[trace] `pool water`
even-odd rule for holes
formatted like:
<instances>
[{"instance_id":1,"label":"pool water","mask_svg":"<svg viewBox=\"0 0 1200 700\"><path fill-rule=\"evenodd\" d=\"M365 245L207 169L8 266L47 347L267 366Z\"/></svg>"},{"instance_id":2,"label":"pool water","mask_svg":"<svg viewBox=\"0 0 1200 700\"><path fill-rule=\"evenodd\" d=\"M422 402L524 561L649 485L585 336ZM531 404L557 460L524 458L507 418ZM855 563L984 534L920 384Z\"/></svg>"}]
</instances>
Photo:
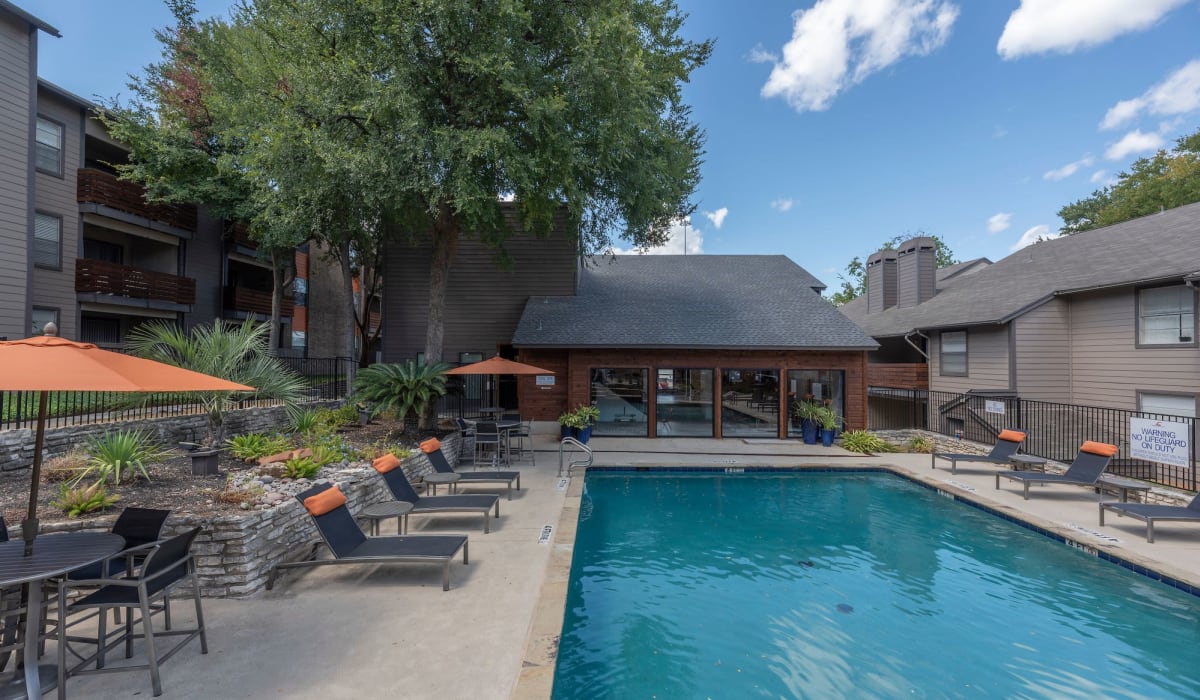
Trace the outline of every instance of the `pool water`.
<instances>
[{"instance_id":1,"label":"pool water","mask_svg":"<svg viewBox=\"0 0 1200 700\"><path fill-rule=\"evenodd\" d=\"M586 477L553 692L553 698L638 698L853 697L1200 698L1200 600L895 476L886 474L697 474L589 472Z\"/></svg>"}]
</instances>

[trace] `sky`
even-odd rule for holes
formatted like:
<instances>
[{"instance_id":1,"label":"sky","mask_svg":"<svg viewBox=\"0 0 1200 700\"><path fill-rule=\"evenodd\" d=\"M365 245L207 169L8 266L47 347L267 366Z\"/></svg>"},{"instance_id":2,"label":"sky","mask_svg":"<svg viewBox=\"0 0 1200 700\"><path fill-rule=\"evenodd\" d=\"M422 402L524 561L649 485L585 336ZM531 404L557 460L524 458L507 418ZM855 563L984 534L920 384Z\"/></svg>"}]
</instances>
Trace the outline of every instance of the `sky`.
<instances>
[{"instance_id":1,"label":"sky","mask_svg":"<svg viewBox=\"0 0 1200 700\"><path fill-rule=\"evenodd\" d=\"M1200 127L1200 0L679 0L687 39L716 41L711 61L694 72L683 93L706 137L702 180L695 194L696 214L674 228L671 243L654 253L785 254L833 288L850 258L867 256L893 235L939 235L960 259L987 257L995 261L1061 227L1056 211L1109 183L1132 163ZM160 0L15 0L19 6L61 30L62 38L41 37L39 76L83 97L97 99L129 94L126 77L158 58L160 49L152 30L169 25L170 16ZM201 17L226 13L230 0L197 0Z\"/></svg>"}]
</instances>

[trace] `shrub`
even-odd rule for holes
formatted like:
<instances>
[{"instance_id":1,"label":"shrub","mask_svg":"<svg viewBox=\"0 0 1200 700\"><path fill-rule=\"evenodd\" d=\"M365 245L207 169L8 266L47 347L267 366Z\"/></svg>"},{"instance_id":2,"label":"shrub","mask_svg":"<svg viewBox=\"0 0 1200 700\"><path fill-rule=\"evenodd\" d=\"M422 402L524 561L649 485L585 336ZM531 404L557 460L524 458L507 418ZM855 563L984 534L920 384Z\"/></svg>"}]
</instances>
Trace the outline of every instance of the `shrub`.
<instances>
[{"instance_id":1,"label":"shrub","mask_svg":"<svg viewBox=\"0 0 1200 700\"><path fill-rule=\"evenodd\" d=\"M265 456L279 453L289 449L291 445L289 440L284 436L280 435L270 436L260 433L249 433L227 439L231 454L239 459L252 460Z\"/></svg>"},{"instance_id":2,"label":"shrub","mask_svg":"<svg viewBox=\"0 0 1200 700\"><path fill-rule=\"evenodd\" d=\"M83 449L76 447L66 454L55 457L46 461L43 465L42 476L43 480L50 483L76 480L88 470L88 456Z\"/></svg>"},{"instance_id":3,"label":"shrub","mask_svg":"<svg viewBox=\"0 0 1200 700\"><path fill-rule=\"evenodd\" d=\"M86 469L76 478L76 482L94 472L101 481L111 481L119 485L122 478L139 474L149 480L145 463L163 459L167 455L167 451L157 443L148 431L124 429L105 433L99 436L94 436L88 440L86 450L90 458Z\"/></svg>"},{"instance_id":4,"label":"shrub","mask_svg":"<svg viewBox=\"0 0 1200 700\"><path fill-rule=\"evenodd\" d=\"M285 462L284 471L284 476L288 478L297 479L310 479L314 477L319 473L321 466L314 458L310 457L291 458Z\"/></svg>"},{"instance_id":5,"label":"shrub","mask_svg":"<svg viewBox=\"0 0 1200 700\"><path fill-rule=\"evenodd\" d=\"M366 458L373 459L384 455L390 453L402 460L413 456L415 450L398 444L390 443L384 439L371 444L361 458Z\"/></svg>"},{"instance_id":6,"label":"shrub","mask_svg":"<svg viewBox=\"0 0 1200 700\"><path fill-rule=\"evenodd\" d=\"M332 430L328 420L328 409L312 410L310 409L298 412L291 416L291 425L293 432L303 435L310 438L330 433Z\"/></svg>"},{"instance_id":7,"label":"shrub","mask_svg":"<svg viewBox=\"0 0 1200 700\"><path fill-rule=\"evenodd\" d=\"M305 447L313 450L315 456L319 454L324 455L327 461L322 464L343 461L357 461L365 458L365 454L342 436L335 434L326 434L314 437L305 443Z\"/></svg>"},{"instance_id":8,"label":"shrub","mask_svg":"<svg viewBox=\"0 0 1200 700\"><path fill-rule=\"evenodd\" d=\"M359 421L358 409L356 405L352 403L347 403L332 411L333 416L339 426L358 425Z\"/></svg>"},{"instance_id":9,"label":"shrub","mask_svg":"<svg viewBox=\"0 0 1200 700\"><path fill-rule=\"evenodd\" d=\"M249 485L244 489L231 489L227 483L226 487L217 496L217 500L221 502L236 505L248 504L252 505L264 492L262 485Z\"/></svg>"},{"instance_id":10,"label":"shrub","mask_svg":"<svg viewBox=\"0 0 1200 700\"><path fill-rule=\"evenodd\" d=\"M78 487L72 487L65 483L60 485L59 496L50 504L61 509L70 517L77 517L108 508L119 500L119 495L109 495L102 480L88 486Z\"/></svg>"},{"instance_id":11,"label":"shrub","mask_svg":"<svg viewBox=\"0 0 1200 700\"><path fill-rule=\"evenodd\" d=\"M891 445L876 435L865 430L844 432L841 437L843 448L849 451L863 454L872 453L891 452L895 451Z\"/></svg>"},{"instance_id":12,"label":"shrub","mask_svg":"<svg viewBox=\"0 0 1200 700\"><path fill-rule=\"evenodd\" d=\"M907 445L908 452L919 453L932 453L934 449L934 442L929 438L925 436L916 436L911 439Z\"/></svg>"},{"instance_id":13,"label":"shrub","mask_svg":"<svg viewBox=\"0 0 1200 700\"><path fill-rule=\"evenodd\" d=\"M451 367L447 363L419 364L411 360L398 364L375 364L358 372L354 382L355 394L359 400L374 406L376 411L393 411L403 422L414 418L420 421L428 409L437 398L446 394L446 377L444 372Z\"/></svg>"}]
</instances>

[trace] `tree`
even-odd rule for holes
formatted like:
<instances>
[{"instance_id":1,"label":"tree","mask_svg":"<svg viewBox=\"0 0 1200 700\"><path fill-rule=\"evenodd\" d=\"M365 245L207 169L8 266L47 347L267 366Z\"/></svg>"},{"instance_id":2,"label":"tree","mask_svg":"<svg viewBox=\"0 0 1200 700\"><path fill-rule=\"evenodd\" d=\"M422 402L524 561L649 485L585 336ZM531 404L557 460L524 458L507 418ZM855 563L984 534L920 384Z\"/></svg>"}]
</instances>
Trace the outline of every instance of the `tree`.
<instances>
[{"instance_id":1,"label":"tree","mask_svg":"<svg viewBox=\"0 0 1200 700\"><path fill-rule=\"evenodd\" d=\"M1116 183L1095 191L1088 197L1064 206L1057 213L1064 223L1059 232L1066 235L1114 224L1194 202L1200 201L1200 129L1194 133L1179 138L1171 153L1160 149L1154 156L1137 159L1129 170L1119 173Z\"/></svg>"},{"instance_id":2,"label":"tree","mask_svg":"<svg viewBox=\"0 0 1200 700\"><path fill-rule=\"evenodd\" d=\"M855 256L848 264L845 272L838 275L841 285L838 290L829 295L829 299L833 304L840 306L866 293L866 267L865 262L860 256ZM940 268L958 263L953 252L941 237L935 235L931 237L935 243L936 268ZM926 236L925 232L919 231L914 234L903 234L895 236L885 241L879 248L891 250L904 241L916 236Z\"/></svg>"},{"instance_id":3,"label":"tree","mask_svg":"<svg viewBox=\"0 0 1200 700\"><path fill-rule=\"evenodd\" d=\"M515 231L501 211L501 198L511 199L522 229L543 237L551 234L557 212L563 209L583 252L609 251L616 235L644 247L663 243L672 222L694 211L689 199L698 181L702 137L681 97L681 84L711 55L712 42L690 42L678 36L684 17L669 0L600 0L584 3L538 0L397 3L391 0L256 0L237 9L230 24L209 20L202 62L222 108L239 127L245 173L259 183L252 191L278 205L272 215L308 229L337 255L349 286L353 252L373 237L393 232L428 241L432 249L426 358L442 358L446 283L461 236L476 235L503 256L504 243Z\"/></svg>"},{"instance_id":4,"label":"tree","mask_svg":"<svg viewBox=\"0 0 1200 700\"><path fill-rule=\"evenodd\" d=\"M410 360L403 363L392 364L380 363L361 370L354 380L357 399L371 406L373 413L392 413L408 427L415 422L419 429L426 429L428 408L447 393L445 372L452 367L447 363L418 364L414 361Z\"/></svg>"}]
</instances>

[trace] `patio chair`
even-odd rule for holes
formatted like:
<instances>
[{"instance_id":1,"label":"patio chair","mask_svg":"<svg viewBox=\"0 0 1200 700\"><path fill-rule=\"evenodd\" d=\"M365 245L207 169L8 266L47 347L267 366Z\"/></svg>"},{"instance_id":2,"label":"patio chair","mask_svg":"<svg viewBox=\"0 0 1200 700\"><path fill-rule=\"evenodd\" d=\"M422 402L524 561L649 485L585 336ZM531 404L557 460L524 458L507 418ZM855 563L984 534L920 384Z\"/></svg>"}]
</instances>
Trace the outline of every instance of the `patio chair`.
<instances>
[{"instance_id":1,"label":"patio chair","mask_svg":"<svg viewBox=\"0 0 1200 700\"><path fill-rule=\"evenodd\" d=\"M9 539L8 528L4 517L0 514L0 542L7 542Z\"/></svg>"},{"instance_id":2,"label":"patio chair","mask_svg":"<svg viewBox=\"0 0 1200 700\"><path fill-rule=\"evenodd\" d=\"M497 423L493 421L480 421L476 423L475 438L474 463L478 466L487 455L491 460L495 464L501 461L501 451L503 447L501 436Z\"/></svg>"},{"instance_id":3,"label":"patio chair","mask_svg":"<svg viewBox=\"0 0 1200 700\"><path fill-rule=\"evenodd\" d=\"M515 452L518 459L523 459L526 453L530 455L532 464L536 467L536 457L532 443L532 420L521 421L520 414L511 414L511 418L504 418L505 421L518 423L517 427L512 428L507 431L508 442L506 448L510 455Z\"/></svg>"},{"instance_id":4,"label":"patio chair","mask_svg":"<svg viewBox=\"0 0 1200 700\"><path fill-rule=\"evenodd\" d=\"M127 565L127 557L123 553L131 550L140 549L160 539L161 531L170 514L169 510L128 507L121 512L110 531L124 538L126 548L105 562L99 562L68 574L69 578L77 580L90 579L111 578L123 572ZM169 612L166 616L169 629ZM106 563L108 570L103 570Z\"/></svg>"},{"instance_id":5,"label":"patio chair","mask_svg":"<svg viewBox=\"0 0 1200 700\"><path fill-rule=\"evenodd\" d=\"M996 488L1000 489L1000 477L1022 482L1024 499L1028 501L1030 484L1068 484L1086 486L1096 486L1101 476L1119 449L1116 445L1090 441L1085 441L1081 446L1073 462L1063 474L1050 474L1022 471L1005 471L996 474Z\"/></svg>"},{"instance_id":6,"label":"patio chair","mask_svg":"<svg viewBox=\"0 0 1200 700\"><path fill-rule=\"evenodd\" d=\"M1148 543L1154 543L1154 521L1175 522L1200 522L1200 493L1185 506L1145 503L1103 502L1099 504L1099 523L1102 527L1105 523L1105 511L1110 510L1120 515L1126 515L1146 522L1146 539Z\"/></svg>"},{"instance_id":7,"label":"patio chair","mask_svg":"<svg viewBox=\"0 0 1200 700\"><path fill-rule=\"evenodd\" d=\"M406 523L409 515L434 515L464 513L482 514L485 534L490 533L490 513L494 510L495 517L499 517L499 496L492 494L480 494L433 496L419 496L405 475L399 459L389 453L374 460L373 466L380 474L395 499L413 504L412 510L404 516Z\"/></svg>"},{"instance_id":8,"label":"patio chair","mask_svg":"<svg viewBox=\"0 0 1200 700\"><path fill-rule=\"evenodd\" d=\"M345 497L335 484L321 483L295 496L308 512L317 528L322 542L315 544L309 558L302 561L280 563L271 570L266 586L267 590L272 590L279 571L283 569L331 565L410 563L440 563L443 567L443 591L449 591L449 566L455 554L462 549L464 565L468 564L467 535L428 535L367 537L356 523L347 506ZM317 560L312 558L323 543L335 558Z\"/></svg>"},{"instance_id":9,"label":"patio chair","mask_svg":"<svg viewBox=\"0 0 1200 700\"><path fill-rule=\"evenodd\" d=\"M469 451L473 457L475 446L475 424L463 418L455 418L455 422L463 438L463 452L465 453Z\"/></svg>"},{"instance_id":10,"label":"patio chair","mask_svg":"<svg viewBox=\"0 0 1200 700\"><path fill-rule=\"evenodd\" d=\"M169 539L146 546L145 558L139 569L119 578L108 577L78 581L64 578L58 583L58 698L65 698L67 676L146 669L150 672L154 697L162 694L159 666L192 640L199 636L202 655L208 653L198 580L190 548L201 528L196 527ZM163 608L154 602L164 600L189 580L196 613L196 626L190 629L154 631L153 615ZM74 612L97 609L97 637L90 642L96 644L96 652L82 659L68 674L67 664L68 640L79 641L66 635L68 617ZM105 654L123 642L126 658L132 658L134 639L145 639L146 664L105 668ZM123 629L113 634L107 632L105 611L111 608L128 608ZM161 639L170 636L183 636L181 640L163 654L156 648ZM69 603L71 589L79 586L96 589ZM135 633L136 624L141 624L143 632ZM83 669L94 661L95 669ZM140 617L135 621L134 612L140 611Z\"/></svg>"},{"instance_id":11,"label":"patio chair","mask_svg":"<svg viewBox=\"0 0 1200 700\"><path fill-rule=\"evenodd\" d=\"M994 446L989 454L985 455L958 453L948 453L934 452L931 456L931 469L936 467L936 459L943 459L950 462L952 473L956 473L956 465L958 461L971 462L980 462L998 464L1010 464L1012 456L1016 454L1026 437L1026 433L1008 429L1000 431Z\"/></svg>"},{"instance_id":12,"label":"patio chair","mask_svg":"<svg viewBox=\"0 0 1200 700\"><path fill-rule=\"evenodd\" d=\"M435 438L430 438L420 443L420 449L429 460L435 471L446 474L459 474L458 484L495 483L506 485L507 497L510 501L514 480L518 491L520 487L520 471L489 471L457 472L452 468L442 450L440 441Z\"/></svg>"}]
</instances>

